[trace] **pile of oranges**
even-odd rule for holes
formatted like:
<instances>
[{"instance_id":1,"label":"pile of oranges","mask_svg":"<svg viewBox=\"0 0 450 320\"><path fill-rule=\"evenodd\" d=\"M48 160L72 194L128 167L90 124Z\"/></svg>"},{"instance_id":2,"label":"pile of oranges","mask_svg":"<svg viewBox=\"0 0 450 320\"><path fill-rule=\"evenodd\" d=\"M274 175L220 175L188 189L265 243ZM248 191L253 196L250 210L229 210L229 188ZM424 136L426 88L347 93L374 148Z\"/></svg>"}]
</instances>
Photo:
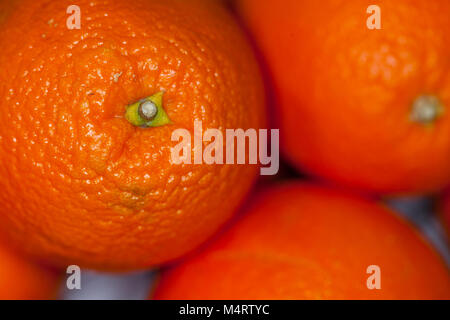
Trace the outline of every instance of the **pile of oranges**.
<instances>
[{"instance_id":1,"label":"pile of oranges","mask_svg":"<svg viewBox=\"0 0 450 320\"><path fill-rule=\"evenodd\" d=\"M150 297L158 299L450 299L450 276L445 262L414 228L381 202L402 195L441 195L450 185L450 1L441 0L429 2L418 0L379 1L372 12L368 1L252 0L78 0L74 11L69 0L0 0L0 232L4 248L0 246L0 299L54 298L59 279L54 270L73 265L96 270L122 271L164 267ZM258 178L259 166L250 163L197 163L195 123L201 123L203 131L279 129L282 169L274 178ZM173 149L180 140L173 132L186 132L193 140L181 150L189 162L174 162ZM209 146L223 136L216 134L200 142L200 148L216 156L223 151ZM450 221L449 199L439 206L444 221ZM369 28L370 15L376 15L377 27ZM246 160L251 159L252 148L245 149Z\"/></svg>"}]
</instances>

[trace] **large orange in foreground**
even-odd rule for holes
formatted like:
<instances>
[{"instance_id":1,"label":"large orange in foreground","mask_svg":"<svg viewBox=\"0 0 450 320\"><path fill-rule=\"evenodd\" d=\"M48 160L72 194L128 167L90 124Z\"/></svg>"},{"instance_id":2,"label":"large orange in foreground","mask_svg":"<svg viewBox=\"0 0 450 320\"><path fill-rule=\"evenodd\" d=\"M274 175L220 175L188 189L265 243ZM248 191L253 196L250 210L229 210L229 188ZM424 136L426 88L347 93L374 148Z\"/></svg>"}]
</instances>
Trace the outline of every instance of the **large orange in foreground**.
<instances>
[{"instance_id":1,"label":"large orange in foreground","mask_svg":"<svg viewBox=\"0 0 450 320\"><path fill-rule=\"evenodd\" d=\"M56 298L58 279L57 273L37 264L33 263L23 256L12 249L5 246L3 242L0 246L0 300L9 300L46 299L52 299Z\"/></svg>"},{"instance_id":2,"label":"large orange in foreground","mask_svg":"<svg viewBox=\"0 0 450 320\"><path fill-rule=\"evenodd\" d=\"M0 7L0 146L0 225L16 241L32 253L59 263L106 269L127 269L147 267L173 259L190 250L210 236L233 212L249 189L257 173L256 166L236 165L173 164L171 150L179 141L171 141L173 130L185 128L193 135L194 120L202 121L203 129L258 128L264 124L264 93L257 64L241 30L221 2L207 0L75 1L81 13L80 29L68 29L67 25L76 28L76 8L68 8L74 1L2 1ZM152 109L139 110L149 120L145 127L140 126L134 115L125 116L127 108L152 96L161 117L150 121Z\"/></svg>"},{"instance_id":3,"label":"large orange in foreground","mask_svg":"<svg viewBox=\"0 0 450 320\"><path fill-rule=\"evenodd\" d=\"M450 0L424 1L420 0L376 1L357 0L353 1L331 0L318 1L302 0L240 0L237 8L254 37L267 63L274 82L280 115L281 137L285 155L299 168L320 177L340 184L373 192L389 194L424 193L437 191L450 182L450 56ZM372 27L376 13L370 5L379 5L382 29L368 29L367 22Z\"/></svg>"},{"instance_id":4,"label":"large orange in foreground","mask_svg":"<svg viewBox=\"0 0 450 320\"><path fill-rule=\"evenodd\" d=\"M258 195L243 218L227 231L213 244L181 264L163 273L154 296L158 299L448 299L450 295L450 279L446 267L433 249L408 225L397 217L388 209L364 199L319 187L294 183L268 190ZM380 289L368 289L367 282L371 285L377 285L374 277L378 275Z\"/></svg>"}]
</instances>

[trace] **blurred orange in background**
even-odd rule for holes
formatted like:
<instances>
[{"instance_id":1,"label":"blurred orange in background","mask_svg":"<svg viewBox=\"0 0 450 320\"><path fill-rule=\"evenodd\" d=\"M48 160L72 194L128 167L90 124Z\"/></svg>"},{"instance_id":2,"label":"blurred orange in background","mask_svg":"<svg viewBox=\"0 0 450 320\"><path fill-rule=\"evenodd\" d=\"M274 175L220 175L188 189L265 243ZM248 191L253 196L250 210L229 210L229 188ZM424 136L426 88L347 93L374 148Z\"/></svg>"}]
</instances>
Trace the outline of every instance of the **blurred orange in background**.
<instances>
[{"instance_id":1,"label":"blurred orange in background","mask_svg":"<svg viewBox=\"0 0 450 320\"><path fill-rule=\"evenodd\" d=\"M414 194L435 192L448 185L450 178L450 60L450 0L425 1L421 0L375 1L380 11L381 29L369 29L366 22L374 12L367 10L374 1L358 0L347 1L337 0L312 1L308 0L237 0L237 9L259 48L268 67L275 88L276 109L279 113L281 138L285 156L298 168L314 175L346 186L383 194Z\"/></svg>"},{"instance_id":2,"label":"blurred orange in background","mask_svg":"<svg viewBox=\"0 0 450 320\"><path fill-rule=\"evenodd\" d=\"M307 184L291 183L258 193L244 216L212 244L180 264L163 272L153 296L157 299L446 299L450 298L450 280L447 268L437 254L412 227L386 208L371 201L337 191ZM371 286L376 285L374 274L378 277L380 289L368 289L367 282ZM374 268L379 268L379 273L375 274Z\"/></svg>"},{"instance_id":3,"label":"blurred orange in background","mask_svg":"<svg viewBox=\"0 0 450 320\"><path fill-rule=\"evenodd\" d=\"M6 300L49 299L53 299L57 298L57 291L60 278L56 271L31 261L26 257L12 249L4 245L4 241L0 245L0 300Z\"/></svg>"}]
</instances>

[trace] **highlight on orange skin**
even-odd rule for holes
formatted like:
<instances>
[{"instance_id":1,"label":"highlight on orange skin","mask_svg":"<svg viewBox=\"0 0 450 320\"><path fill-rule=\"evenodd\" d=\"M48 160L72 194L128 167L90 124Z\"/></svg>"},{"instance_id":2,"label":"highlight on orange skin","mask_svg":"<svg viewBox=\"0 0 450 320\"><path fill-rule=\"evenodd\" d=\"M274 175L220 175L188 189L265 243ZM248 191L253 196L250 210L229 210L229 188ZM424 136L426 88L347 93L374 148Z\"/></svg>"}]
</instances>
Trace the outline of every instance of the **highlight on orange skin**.
<instances>
[{"instance_id":1,"label":"highlight on orange skin","mask_svg":"<svg viewBox=\"0 0 450 320\"><path fill-rule=\"evenodd\" d=\"M450 280L447 268L434 250L413 228L385 207L362 198L338 191L307 184L292 183L269 189L256 196L248 210L237 223L224 232L216 241L197 254L164 271L152 296L156 299L446 299L450 298ZM381 290L367 288L368 273L367 268L374 265L380 267Z\"/></svg>"}]
</instances>

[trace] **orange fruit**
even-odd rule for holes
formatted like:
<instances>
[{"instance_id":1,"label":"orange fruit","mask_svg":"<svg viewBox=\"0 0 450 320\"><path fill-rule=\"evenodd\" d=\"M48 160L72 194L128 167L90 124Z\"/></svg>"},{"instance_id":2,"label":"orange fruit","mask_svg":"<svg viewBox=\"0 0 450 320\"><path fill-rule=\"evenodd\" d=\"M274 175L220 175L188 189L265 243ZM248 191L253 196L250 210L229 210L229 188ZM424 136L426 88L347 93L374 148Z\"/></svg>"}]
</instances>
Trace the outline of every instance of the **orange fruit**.
<instances>
[{"instance_id":1,"label":"orange fruit","mask_svg":"<svg viewBox=\"0 0 450 320\"><path fill-rule=\"evenodd\" d=\"M22 255L16 252L2 243L0 246L0 300L20 300L43 299L51 299L56 298L57 285L59 281L56 272L45 267L32 262Z\"/></svg>"},{"instance_id":2,"label":"orange fruit","mask_svg":"<svg viewBox=\"0 0 450 320\"><path fill-rule=\"evenodd\" d=\"M124 0L76 1L81 13L80 29L68 29L66 22L71 26L76 23L76 11L65 12L72 1L21 0L12 2L0 0L0 7L7 8L0 21L0 106L3 111L0 115L0 226L18 243L37 256L62 264L71 264L100 269L131 269L152 266L178 257L198 245L214 232L234 211L250 188L257 173L256 165L173 164L170 150L180 142L172 140L173 131L184 128L193 135L194 120L202 121L202 129L257 128L264 126L264 92L259 70L252 51L237 23L221 2L206 0L143 0L130 2ZM140 105L136 112L160 111L161 117L148 122L144 128L134 122L137 118L127 113L137 101ZM153 98L148 110L140 106Z\"/></svg>"},{"instance_id":3,"label":"orange fruit","mask_svg":"<svg viewBox=\"0 0 450 320\"><path fill-rule=\"evenodd\" d=\"M323 1L295 0L242 0L237 2L237 10L253 35L266 61L273 80L280 114L281 141L285 156L297 167L313 175L344 186L380 194L412 194L433 192L441 189L450 182L450 29L450 2L446 0L428 2L420 0L376 1L381 13L381 29L368 29L367 21L371 27L377 11L365 12L374 1L357 0L353 1L327 0Z\"/></svg>"},{"instance_id":4,"label":"orange fruit","mask_svg":"<svg viewBox=\"0 0 450 320\"><path fill-rule=\"evenodd\" d=\"M244 216L212 244L179 265L165 271L161 277L154 293L155 299L448 299L450 295L450 280L448 271L439 256L409 225L392 213L389 209L365 199L334 190L307 184L292 183L267 190L257 195ZM368 289L368 284L376 286L375 277L379 280L380 289Z\"/></svg>"}]
</instances>

